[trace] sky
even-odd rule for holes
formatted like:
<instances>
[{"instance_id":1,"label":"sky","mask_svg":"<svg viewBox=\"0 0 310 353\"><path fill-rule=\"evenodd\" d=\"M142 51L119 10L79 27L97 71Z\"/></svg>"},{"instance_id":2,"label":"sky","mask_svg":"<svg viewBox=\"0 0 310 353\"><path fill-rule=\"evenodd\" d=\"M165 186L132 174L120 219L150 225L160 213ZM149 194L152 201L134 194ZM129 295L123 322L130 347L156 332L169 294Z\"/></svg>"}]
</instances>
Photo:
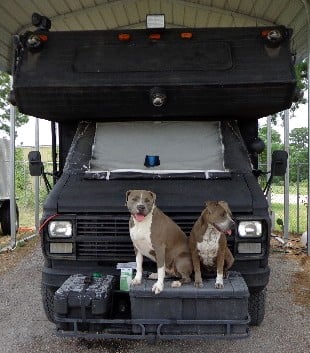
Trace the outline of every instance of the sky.
<instances>
[{"instance_id":1,"label":"sky","mask_svg":"<svg viewBox=\"0 0 310 353\"><path fill-rule=\"evenodd\" d=\"M21 146L19 145L28 146L35 146L35 118L29 116L29 122L25 125L17 129L17 133L16 146ZM308 105L304 104L295 112L295 116L290 119L289 124L289 128L290 132L293 128L302 127L308 127ZM46 120L39 119L39 145L51 145L51 133L50 122ZM279 123L276 128L282 137L283 141L284 132L284 128ZM266 124L266 118L262 118L260 121L260 125Z\"/></svg>"},{"instance_id":2,"label":"sky","mask_svg":"<svg viewBox=\"0 0 310 353\"><path fill-rule=\"evenodd\" d=\"M290 131L295 128L306 127L308 127L308 104L301 104L299 108L295 113L294 116L290 116L289 123L289 131ZM272 128L277 130L280 133L282 141L284 140L284 128L281 120L279 118L278 121L277 126L272 126ZM258 121L260 126L268 124L267 123L267 118L262 118Z\"/></svg>"},{"instance_id":3,"label":"sky","mask_svg":"<svg viewBox=\"0 0 310 353\"><path fill-rule=\"evenodd\" d=\"M29 117L29 122L21 127L17 129L16 146L35 146L35 128L36 122L35 124L36 119L33 117ZM45 120L43 119L39 119L39 145L51 145L51 132L50 121Z\"/></svg>"}]
</instances>

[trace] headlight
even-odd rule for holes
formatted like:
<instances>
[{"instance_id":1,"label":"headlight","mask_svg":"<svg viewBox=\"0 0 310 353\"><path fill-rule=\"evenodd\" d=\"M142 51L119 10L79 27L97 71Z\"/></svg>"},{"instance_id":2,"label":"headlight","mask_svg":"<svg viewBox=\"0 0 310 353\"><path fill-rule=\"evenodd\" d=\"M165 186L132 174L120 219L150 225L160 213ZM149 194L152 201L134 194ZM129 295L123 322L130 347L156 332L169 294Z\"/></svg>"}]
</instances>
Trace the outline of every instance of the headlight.
<instances>
[{"instance_id":1,"label":"headlight","mask_svg":"<svg viewBox=\"0 0 310 353\"><path fill-rule=\"evenodd\" d=\"M50 237L53 238L68 238L72 236L72 225L71 221L51 221L48 226L48 232Z\"/></svg>"},{"instance_id":2,"label":"headlight","mask_svg":"<svg viewBox=\"0 0 310 353\"><path fill-rule=\"evenodd\" d=\"M238 232L240 237L248 237L257 238L262 236L262 223L259 221L243 221L239 223L238 228Z\"/></svg>"}]
</instances>

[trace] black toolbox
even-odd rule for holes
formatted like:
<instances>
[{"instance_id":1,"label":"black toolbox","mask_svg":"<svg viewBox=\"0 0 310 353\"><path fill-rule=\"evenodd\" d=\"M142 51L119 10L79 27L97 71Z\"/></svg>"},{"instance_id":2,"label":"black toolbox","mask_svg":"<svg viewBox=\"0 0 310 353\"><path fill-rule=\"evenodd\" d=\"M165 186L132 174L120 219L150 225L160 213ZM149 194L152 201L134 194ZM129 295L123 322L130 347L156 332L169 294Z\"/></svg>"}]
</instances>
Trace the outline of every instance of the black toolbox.
<instances>
[{"instance_id":1,"label":"black toolbox","mask_svg":"<svg viewBox=\"0 0 310 353\"><path fill-rule=\"evenodd\" d=\"M101 275L97 277L80 274L75 274L70 276L54 294L54 306L55 320L62 329L68 329L68 327L60 323L69 322L65 319L69 319L80 318L82 323L87 321L90 318L108 318L110 314L112 306L112 296L115 284L115 280L114 276L108 275Z\"/></svg>"},{"instance_id":2,"label":"black toolbox","mask_svg":"<svg viewBox=\"0 0 310 353\"><path fill-rule=\"evenodd\" d=\"M193 283L183 285L179 288L171 288L171 281L165 281L164 291L157 295L152 292L152 287L155 281L151 280L145 279L141 285L131 287L130 291L131 311L132 320L144 320L146 333L155 333L163 337L175 338L186 335L213 336L247 336L248 332L249 317L248 310L248 301L249 293L248 288L242 276L237 272L232 272L228 279L224 279L224 289L215 289L215 278L204 279L203 284L203 288L195 288ZM133 332L137 334L142 328L137 325L133 325Z\"/></svg>"},{"instance_id":3,"label":"black toolbox","mask_svg":"<svg viewBox=\"0 0 310 353\"><path fill-rule=\"evenodd\" d=\"M291 30L284 27L276 27L169 29L161 31L158 39L151 39L149 30L126 30L47 32L36 31L35 35L42 39L41 45L34 48L29 47L29 37L34 33L27 32L21 39L17 52L13 88L16 103L22 113L54 121L82 120L141 119L155 120L159 118L174 119L199 118L216 120L226 118L246 119L260 117L275 113L290 107L294 95L296 83L290 46ZM162 104L152 104L152 95L156 92L166 97ZM276 43L267 40L270 33L281 38ZM119 35L125 32L131 39L127 41L119 41ZM187 37L182 36L182 32L191 33Z\"/></svg>"}]
</instances>

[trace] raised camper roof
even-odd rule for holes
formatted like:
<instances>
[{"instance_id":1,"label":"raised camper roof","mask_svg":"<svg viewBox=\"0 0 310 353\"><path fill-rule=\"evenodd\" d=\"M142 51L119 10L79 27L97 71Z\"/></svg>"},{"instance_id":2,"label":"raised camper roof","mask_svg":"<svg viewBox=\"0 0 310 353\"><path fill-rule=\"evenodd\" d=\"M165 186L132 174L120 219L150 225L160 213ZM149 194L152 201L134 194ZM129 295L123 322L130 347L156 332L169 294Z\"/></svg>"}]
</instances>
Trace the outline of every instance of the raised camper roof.
<instances>
[{"instance_id":1,"label":"raised camper roof","mask_svg":"<svg viewBox=\"0 0 310 353\"><path fill-rule=\"evenodd\" d=\"M135 120L186 120L195 118L204 120L241 119L257 118L278 112L290 107L294 95L296 83L290 46L291 29L280 27L216 28L186 29L187 36L183 36L184 29L163 29L155 38L149 30L125 30L128 40L121 40L124 31L109 30L100 31L45 32L39 31L26 33L21 39L17 52L13 86L16 103L20 111L27 114L50 120L62 122L87 120L100 121Z\"/></svg>"}]
</instances>

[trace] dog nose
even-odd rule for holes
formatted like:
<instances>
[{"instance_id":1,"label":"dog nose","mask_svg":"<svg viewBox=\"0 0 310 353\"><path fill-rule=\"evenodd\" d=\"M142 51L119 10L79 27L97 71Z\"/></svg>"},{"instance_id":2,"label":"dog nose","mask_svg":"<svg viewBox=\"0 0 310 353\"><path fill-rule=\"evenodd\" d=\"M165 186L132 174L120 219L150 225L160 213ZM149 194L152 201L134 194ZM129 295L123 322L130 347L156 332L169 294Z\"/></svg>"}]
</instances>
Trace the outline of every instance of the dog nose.
<instances>
[{"instance_id":1,"label":"dog nose","mask_svg":"<svg viewBox=\"0 0 310 353\"><path fill-rule=\"evenodd\" d=\"M140 212L145 210L145 206L142 204L141 204L137 205L138 212L139 210Z\"/></svg>"}]
</instances>

